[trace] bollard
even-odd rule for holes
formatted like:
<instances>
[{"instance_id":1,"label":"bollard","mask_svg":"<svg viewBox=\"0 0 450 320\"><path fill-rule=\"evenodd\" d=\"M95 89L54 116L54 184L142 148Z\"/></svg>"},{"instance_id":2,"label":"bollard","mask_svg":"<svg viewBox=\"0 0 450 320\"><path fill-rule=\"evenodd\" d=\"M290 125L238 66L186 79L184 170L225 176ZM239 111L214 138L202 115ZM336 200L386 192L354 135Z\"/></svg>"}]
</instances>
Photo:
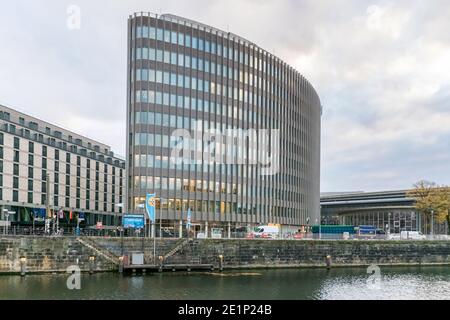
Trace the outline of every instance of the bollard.
<instances>
[{"instance_id":1,"label":"bollard","mask_svg":"<svg viewBox=\"0 0 450 320\"><path fill-rule=\"evenodd\" d=\"M327 269L330 269L331 267L331 257L332 256L328 255L326 257L326 263Z\"/></svg>"},{"instance_id":2,"label":"bollard","mask_svg":"<svg viewBox=\"0 0 450 320\"><path fill-rule=\"evenodd\" d=\"M223 255L219 255L219 271L222 272L223 270Z\"/></svg>"},{"instance_id":3,"label":"bollard","mask_svg":"<svg viewBox=\"0 0 450 320\"><path fill-rule=\"evenodd\" d=\"M188 273L191 272L191 269L189 265L187 268L187 271Z\"/></svg>"},{"instance_id":4,"label":"bollard","mask_svg":"<svg viewBox=\"0 0 450 320\"><path fill-rule=\"evenodd\" d=\"M26 257L22 256L20 258L20 265L21 271L20 273L22 277L26 275L26 264L27 260Z\"/></svg>"},{"instance_id":5,"label":"bollard","mask_svg":"<svg viewBox=\"0 0 450 320\"><path fill-rule=\"evenodd\" d=\"M89 259L89 274L91 274L91 276L94 272L94 266L95 260L95 256L90 256Z\"/></svg>"},{"instance_id":6,"label":"bollard","mask_svg":"<svg viewBox=\"0 0 450 320\"><path fill-rule=\"evenodd\" d=\"M123 263L124 257L122 256L118 258L119 260L119 273L121 273L122 274L124 270L124 261Z\"/></svg>"},{"instance_id":7,"label":"bollard","mask_svg":"<svg viewBox=\"0 0 450 320\"><path fill-rule=\"evenodd\" d=\"M143 275L147 274L146 273L146 269L143 269L142 272Z\"/></svg>"}]
</instances>

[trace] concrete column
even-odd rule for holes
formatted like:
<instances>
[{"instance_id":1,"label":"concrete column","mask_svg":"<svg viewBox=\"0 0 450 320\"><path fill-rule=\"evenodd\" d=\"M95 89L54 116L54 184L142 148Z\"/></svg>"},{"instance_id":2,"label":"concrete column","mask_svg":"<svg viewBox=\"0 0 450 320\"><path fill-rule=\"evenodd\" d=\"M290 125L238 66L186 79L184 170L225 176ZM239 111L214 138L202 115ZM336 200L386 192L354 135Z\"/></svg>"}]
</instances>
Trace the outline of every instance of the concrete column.
<instances>
[{"instance_id":1,"label":"concrete column","mask_svg":"<svg viewBox=\"0 0 450 320\"><path fill-rule=\"evenodd\" d=\"M228 239L232 238L231 237L231 224L232 223L228 222L228 228L227 226L228 235Z\"/></svg>"},{"instance_id":2,"label":"concrete column","mask_svg":"<svg viewBox=\"0 0 450 320\"><path fill-rule=\"evenodd\" d=\"M183 234L182 233L183 229L182 231L183 222L181 219L179 222L179 238L182 238Z\"/></svg>"},{"instance_id":3,"label":"concrete column","mask_svg":"<svg viewBox=\"0 0 450 320\"><path fill-rule=\"evenodd\" d=\"M208 223L206 220L205 225L205 237L208 238Z\"/></svg>"}]
</instances>

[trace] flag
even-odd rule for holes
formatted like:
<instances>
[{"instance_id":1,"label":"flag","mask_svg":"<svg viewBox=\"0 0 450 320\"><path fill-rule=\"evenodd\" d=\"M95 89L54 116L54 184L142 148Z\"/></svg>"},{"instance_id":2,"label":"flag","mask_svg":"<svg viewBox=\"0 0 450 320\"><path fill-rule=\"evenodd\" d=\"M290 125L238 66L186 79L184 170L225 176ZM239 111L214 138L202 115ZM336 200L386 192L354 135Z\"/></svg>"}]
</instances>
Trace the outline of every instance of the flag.
<instances>
[{"instance_id":1,"label":"flag","mask_svg":"<svg viewBox=\"0 0 450 320\"><path fill-rule=\"evenodd\" d=\"M155 194L147 194L146 198L146 202L145 205L148 216L151 222L154 222L155 220Z\"/></svg>"},{"instance_id":2,"label":"flag","mask_svg":"<svg viewBox=\"0 0 450 320\"><path fill-rule=\"evenodd\" d=\"M72 210L70 210L69 219L72 220L73 219L73 215Z\"/></svg>"},{"instance_id":3,"label":"flag","mask_svg":"<svg viewBox=\"0 0 450 320\"><path fill-rule=\"evenodd\" d=\"M189 229L190 229L191 225L191 210L189 207L187 214L187 219L186 228Z\"/></svg>"},{"instance_id":4,"label":"flag","mask_svg":"<svg viewBox=\"0 0 450 320\"><path fill-rule=\"evenodd\" d=\"M60 209L58 213L59 215L59 219L63 219L64 217L64 213L62 209L61 210Z\"/></svg>"}]
</instances>

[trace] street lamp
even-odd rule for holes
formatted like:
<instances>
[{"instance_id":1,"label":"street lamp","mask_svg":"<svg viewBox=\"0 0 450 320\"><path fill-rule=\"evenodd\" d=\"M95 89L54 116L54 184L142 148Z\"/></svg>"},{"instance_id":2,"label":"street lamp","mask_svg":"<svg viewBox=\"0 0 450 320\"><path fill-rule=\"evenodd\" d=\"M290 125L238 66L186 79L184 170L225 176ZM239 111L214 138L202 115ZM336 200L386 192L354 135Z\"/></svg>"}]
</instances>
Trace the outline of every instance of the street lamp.
<instances>
[{"instance_id":1,"label":"street lamp","mask_svg":"<svg viewBox=\"0 0 450 320\"><path fill-rule=\"evenodd\" d=\"M319 226L319 241L321 238L321 221L318 226ZM318 219L316 218L315 222L316 220L316 225L318 223Z\"/></svg>"},{"instance_id":2,"label":"street lamp","mask_svg":"<svg viewBox=\"0 0 450 320\"><path fill-rule=\"evenodd\" d=\"M434 234L434 210L431 210L431 234L433 240Z\"/></svg>"},{"instance_id":3,"label":"street lamp","mask_svg":"<svg viewBox=\"0 0 450 320\"><path fill-rule=\"evenodd\" d=\"M3 211L6 217L6 228L4 230L6 235L8 234L9 220L9 216L11 215L15 215L16 213L15 211L11 211L7 209L3 209Z\"/></svg>"},{"instance_id":4,"label":"street lamp","mask_svg":"<svg viewBox=\"0 0 450 320\"><path fill-rule=\"evenodd\" d=\"M6 224L3 230L3 234L6 234L7 227L8 221L7 223L9 215L8 212L10 210L6 209L3 209L4 216L5 216L7 220L6 219Z\"/></svg>"}]
</instances>

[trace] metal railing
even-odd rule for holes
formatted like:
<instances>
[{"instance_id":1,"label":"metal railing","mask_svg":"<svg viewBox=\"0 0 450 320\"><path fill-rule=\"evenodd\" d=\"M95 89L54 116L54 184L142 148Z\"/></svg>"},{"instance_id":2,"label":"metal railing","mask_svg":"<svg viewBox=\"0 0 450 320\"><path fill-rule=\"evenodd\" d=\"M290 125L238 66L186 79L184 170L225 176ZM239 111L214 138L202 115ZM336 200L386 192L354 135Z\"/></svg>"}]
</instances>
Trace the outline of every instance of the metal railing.
<instances>
[{"instance_id":1,"label":"metal railing","mask_svg":"<svg viewBox=\"0 0 450 320\"><path fill-rule=\"evenodd\" d=\"M265 237L252 235L251 233L242 231L241 228L232 228L229 235L227 230L223 230L219 234L217 231L213 234L210 229L207 238L211 239L226 239L259 240L263 239L268 240L349 240L383 240L390 241L409 240L450 241L450 235L437 234L433 235L424 235L415 233L411 235L407 234L392 234L364 235L352 234L345 236L343 234L317 233L290 233L274 235L269 235ZM119 227L105 227L101 229L96 229L92 227L83 228L69 227L62 227L57 230L51 230L46 233L44 226L11 226L7 227L3 226L0 229L0 236L39 236L46 237L69 236L96 237L116 237L151 238L151 233L148 227L140 230L117 228ZM155 234L156 238L188 239L197 239L206 238L205 230L192 230L188 231L183 227L181 236L178 228L174 228L172 224L155 228Z\"/></svg>"}]
</instances>

